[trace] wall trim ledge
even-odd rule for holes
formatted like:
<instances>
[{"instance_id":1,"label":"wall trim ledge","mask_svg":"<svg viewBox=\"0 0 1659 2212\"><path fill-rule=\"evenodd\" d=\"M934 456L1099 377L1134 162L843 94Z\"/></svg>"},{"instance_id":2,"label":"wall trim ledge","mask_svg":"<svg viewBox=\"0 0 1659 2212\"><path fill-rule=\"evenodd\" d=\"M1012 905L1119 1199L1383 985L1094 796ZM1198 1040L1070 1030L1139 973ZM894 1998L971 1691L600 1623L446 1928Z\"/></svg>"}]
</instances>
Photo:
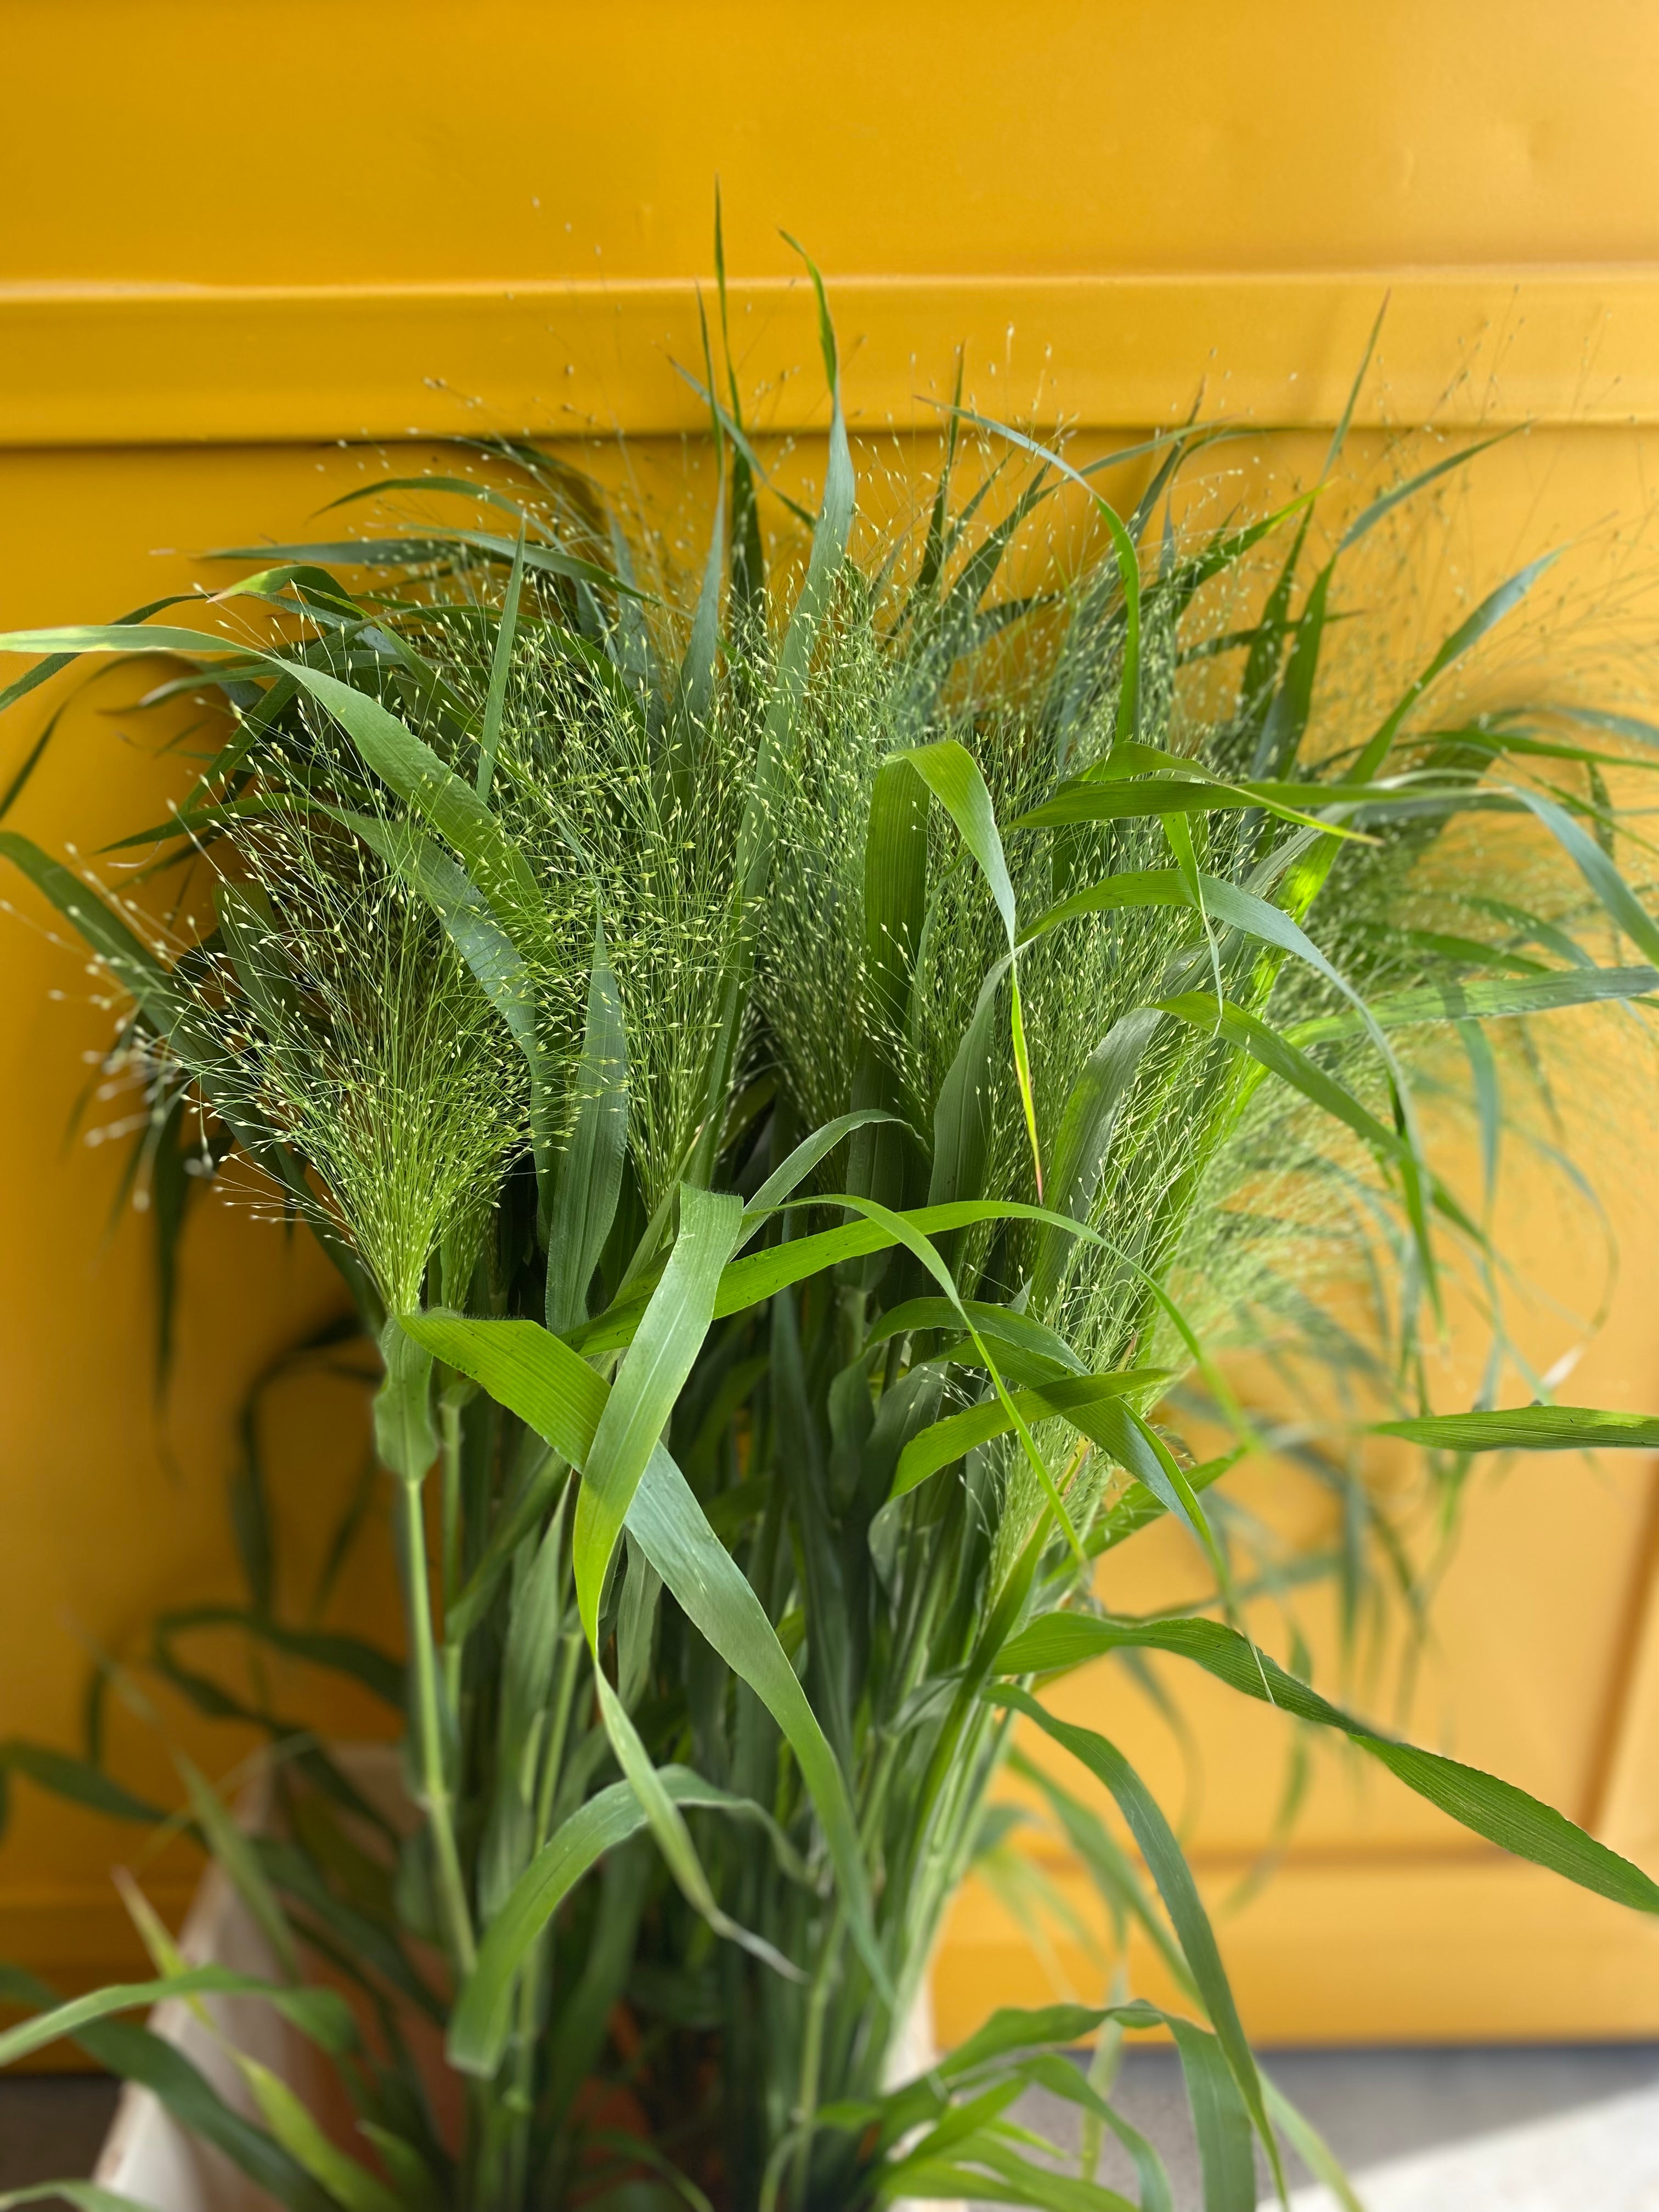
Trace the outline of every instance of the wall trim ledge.
<instances>
[{"instance_id":1,"label":"wall trim ledge","mask_svg":"<svg viewBox=\"0 0 1659 2212\"><path fill-rule=\"evenodd\" d=\"M931 428L963 345L969 392L981 410L1046 425L1133 428L1183 417L1202 383L1205 411L1267 424L1326 427L1338 418L1379 307L1389 300L1376 362L1355 420L1366 426L1659 423L1659 264L1087 276L860 274L830 281L849 416L865 433ZM286 287L47 283L0 284L0 446L37 447L374 440L508 430L568 436L695 434L706 417L674 364L701 361L696 284L678 280ZM766 429L787 435L822 429L825 411L809 286L768 278L735 283L731 302L740 373Z\"/></svg>"}]
</instances>

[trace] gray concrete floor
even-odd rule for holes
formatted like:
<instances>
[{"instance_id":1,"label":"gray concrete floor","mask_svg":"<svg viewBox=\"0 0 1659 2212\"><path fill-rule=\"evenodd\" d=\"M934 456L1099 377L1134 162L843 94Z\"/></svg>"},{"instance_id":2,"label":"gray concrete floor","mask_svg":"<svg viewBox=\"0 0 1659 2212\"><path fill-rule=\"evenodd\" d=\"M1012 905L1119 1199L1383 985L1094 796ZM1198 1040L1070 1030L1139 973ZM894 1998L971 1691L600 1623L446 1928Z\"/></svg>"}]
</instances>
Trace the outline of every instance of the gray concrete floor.
<instances>
[{"instance_id":1,"label":"gray concrete floor","mask_svg":"<svg viewBox=\"0 0 1659 2212\"><path fill-rule=\"evenodd\" d=\"M1598 2106L1629 2116L1632 2098L1652 2099L1656 2146L1659 2148L1659 2044L1585 2047L1277 2052L1263 2062L1280 2089L1301 2108L1361 2182L1367 2169L1464 2144L1473 2172L1480 2166L1482 2140L1552 2121L1584 2124L1569 2142L1592 2144ZM89 2172L114 2106L115 2085L100 2076L33 2076L0 2079L0 2190ZM1197 2212L1200 2201L1197 2160L1176 2059L1171 2051L1144 2048L1126 2053L1115 2100L1127 2118L1158 2145L1170 2169L1178 2212ZM1076 2108L1040 2094L1021 2107L1025 2121L1064 2146L1076 2143ZM1133 2192L1133 2173L1113 2144L1107 2147L1099 2178ZM1580 2199L1567 2192L1560 2197L1560 2212L1579 2212Z\"/></svg>"},{"instance_id":2,"label":"gray concrete floor","mask_svg":"<svg viewBox=\"0 0 1659 2212\"><path fill-rule=\"evenodd\" d=\"M1582 2114L1593 2133L1597 2107L1622 2112L1632 2095L1651 2099L1656 2146L1659 2148L1659 2044L1600 2046L1280 2051L1263 2055L1265 2071L1328 2142L1366 2198L1366 2172L1465 2144L1471 2170L1478 2173L1484 2144L1514 2130ZM1172 2050L1144 2047L1126 2052L1113 2101L1160 2152L1169 2170L1177 2212L1198 2212L1202 2202L1198 2159L1177 2060ZM1018 2117L1057 2143L1070 2148L1078 2139L1077 2108L1043 2093L1023 2100ZM1133 2169L1115 2143L1103 2150L1098 2178L1134 2197ZM1583 2212L1580 2197L1562 2194L1558 2212ZM1292 2157L1288 2177L1293 2187L1310 2178ZM1473 2199L1451 2197L1447 2204L1474 2212ZM1419 2197L1424 2205L1441 2201L1431 2192ZM1539 2200L1557 2212L1556 2202L1547 2194Z\"/></svg>"},{"instance_id":3,"label":"gray concrete floor","mask_svg":"<svg viewBox=\"0 0 1659 2212\"><path fill-rule=\"evenodd\" d=\"M106 2076L82 2074L58 2075L18 2075L0 2078L0 2191L22 2187L52 2179L89 2176L113 2114L119 2087Z\"/></svg>"}]
</instances>

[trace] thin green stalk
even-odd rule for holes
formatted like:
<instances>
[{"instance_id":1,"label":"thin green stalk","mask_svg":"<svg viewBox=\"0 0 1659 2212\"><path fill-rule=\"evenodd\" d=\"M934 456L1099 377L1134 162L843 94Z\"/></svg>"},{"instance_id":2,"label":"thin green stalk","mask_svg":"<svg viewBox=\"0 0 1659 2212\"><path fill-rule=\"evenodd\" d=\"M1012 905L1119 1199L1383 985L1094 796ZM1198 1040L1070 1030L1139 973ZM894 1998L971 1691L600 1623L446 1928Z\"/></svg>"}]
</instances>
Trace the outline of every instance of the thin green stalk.
<instances>
[{"instance_id":1,"label":"thin green stalk","mask_svg":"<svg viewBox=\"0 0 1659 2212\"><path fill-rule=\"evenodd\" d=\"M462 1406L452 1392L446 1391L440 1401L441 1586L446 1610L446 1634L441 1656L445 1696L452 1713L459 1708L463 1652L460 1644L447 1633L447 1607L462 1583Z\"/></svg>"},{"instance_id":2,"label":"thin green stalk","mask_svg":"<svg viewBox=\"0 0 1659 2212\"><path fill-rule=\"evenodd\" d=\"M555 1690L551 1723L539 1774L533 1834L533 1849L539 1850L550 1837L552 1808L563 1759L564 1749L584 1640L580 1629L567 1632L561 1640L561 1667Z\"/></svg>"},{"instance_id":3,"label":"thin green stalk","mask_svg":"<svg viewBox=\"0 0 1659 2212\"><path fill-rule=\"evenodd\" d=\"M838 1901L815 1972L807 2003L796 2116L800 2131L795 2154L796 2212L804 2212L807 2204L815 2113L817 2108L825 2016L846 1930L844 1905Z\"/></svg>"},{"instance_id":4,"label":"thin green stalk","mask_svg":"<svg viewBox=\"0 0 1659 2212\"><path fill-rule=\"evenodd\" d=\"M398 1486L401 1499L403 1540L406 1564L405 1587L413 1678L412 1711L421 1800L432 1833L440 1905L452 1959L461 1974L469 1973L476 1960L476 1946L454 1827L453 1803L446 1771L440 1688L428 1583L422 1481L400 1474Z\"/></svg>"},{"instance_id":5,"label":"thin green stalk","mask_svg":"<svg viewBox=\"0 0 1659 2212\"><path fill-rule=\"evenodd\" d=\"M520 2203L527 2180L533 2118L537 2035L550 1955L550 1936L544 1933L536 1944L522 1972L515 2004L515 2039L510 2084L503 2101L508 2112L508 2135L504 2157L505 2178L503 2203ZM532 1858L547 1841L584 1640L580 1630L567 1632L561 1640L561 1664L555 1686L548 1737L538 1776L531 1852Z\"/></svg>"}]
</instances>

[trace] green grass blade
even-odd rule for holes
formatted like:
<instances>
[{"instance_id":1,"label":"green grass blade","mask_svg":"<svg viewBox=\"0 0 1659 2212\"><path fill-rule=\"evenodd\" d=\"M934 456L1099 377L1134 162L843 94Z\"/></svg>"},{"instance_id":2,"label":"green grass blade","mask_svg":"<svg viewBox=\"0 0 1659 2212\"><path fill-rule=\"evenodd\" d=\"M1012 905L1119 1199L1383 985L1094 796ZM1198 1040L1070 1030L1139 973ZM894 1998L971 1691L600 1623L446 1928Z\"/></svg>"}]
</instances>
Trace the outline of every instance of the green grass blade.
<instances>
[{"instance_id":1,"label":"green grass blade","mask_svg":"<svg viewBox=\"0 0 1659 2212\"><path fill-rule=\"evenodd\" d=\"M864 924L866 971L874 1008L887 1027L902 1034L915 959L926 921L928 787L908 761L901 756L884 760L876 770L866 821L864 876Z\"/></svg>"},{"instance_id":2,"label":"green grass blade","mask_svg":"<svg viewBox=\"0 0 1659 2212\"><path fill-rule=\"evenodd\" d=\"M288 1919L264 1872L251 1838L232 1817L217 1794L193 1763L180 1753L174 1756L198 1823L213 1855L289 1978L297 1981L300 1971L296 1946Z\"/></svg>"},{"instance_id":3,"label":"green grass blade","mask_svg":"<svg viewBox=\"0 0 1659 2212\"><path fill-rule=\"evenodd\" d=\"M627 1150L629 1112L628 1044L621 997L610 962L602 919L596 916L583 1046L573 1080L577 1103L569 1139L555 1173L549 1207L545 1316L548 1328L557 1334L586 1318L588 1290L615 1219Z\"/></svg>"},{"instance_id":4,"label":"green grass blade","mask_svg":"<svg viewBox=\"0 0 1659 2212\"><path fill-rule=\"evenodd\" d=\"M1097 495L1097 505L1109 533L1119 575L1123 610L1124 635L1114 745L1139 740L1140 716L1140 656L1141 599L1139 554L1131 535L1109 501Z\"/></svg>"},{"instance_id":5,"label":"green grass blade","mask_svg":"<svg viewBox=\"0 0 1659 2212\"><path fill-rule=\"evenodd\" d=\"M382 499L388 493L400 491L453 494L497 509L524 527L534 527L541 533L542 526L537 517L517 501L477 479L437 473L377 479L325 503L317 513L328 514L350 505Z\"/></svg>"},{"instance_id":6,"label":"green grass blade","mask_svg":"<svg viewBox=\"0 0 1659 2212\"><path fill-rule=\"evenodd\" d=\"M293 1628L264 1613L235 1606L206 1605L168 1611L156 1618L155 1632L168 1638L193 1628L232 1627L276 1651L350 1678L386 1705L401 1710L404 1688L403 1664L391 1654L364 1639L343 1632Z\"/></svg>"},{"instance_id":7,"label":"green grass blade","mask_svg":"<svg viewBox=\"0 0 1659 2212\"><path fill-rule=\"evenodd\" d=\"M185 2054L167 2039L142 2027L110 2017L83 2027L74 2039L104 2072L146 2088L180 2125L210 2144L289 2212L335 2212L333 2202L268 2134L229 2106ZM20 2004L52 2006L58 2001L52 1991L33 1978L0 1966L0 1995Z\"/></svg>"},{"instance_id":8,"label":"green grass blade","mask_svg":"<svg viewBox=\"0 0 1659 2212\"><path fill-rule=\"evenodd\" d=\"M701 588L677 683L671 749L671 779L684 805L690 800L696 750L706 733L718 664L721 593L726 576L726 453L720 409L713 401L714 374L707 323L699 288L698 309L710 401L715 463L715 486L709 544Z\"/></svg>"},{"instance_id":9,"label":"green grass blade","mask_svg":"<svg viewBox=\"0 0 1659 2212\"><path fill-rule=\"evenodd\" d=\"M1045 1209L1016 1201L962 1200L931 1204L901 1216L883 1208L842 1228L804 1237L732 1261L723 1273L714 1304L714 1319L727 1318L831 1266L904 1243L910 1230L929 1239L987 1221L1027 1220L1053 1225L1069 1237L1100 1241L1088 1227ZM584 1352L629 1342L638 1322L639 1306L629 1304L600 1316L578 1337ZM802 1203L849 1208L863 1213L867 1201L851 1194L836 1194ZM889 1225L902 1221L904 1230Z\"/></svg>"},{"instance_id":10,"label":"green grass blade","mask_svg":"<svg viewBox=\"0 0 1659 2212\"><path fill-rule=\"evenodd\" d=\"M1087 1218L1103 1172L1117 1116L1133 1082L1144 1054L1164 1018L1153 1008L1137 1008L1121 1017L1089 1056L1067 1097L1053 1151L1049 1196L1055 1212L1079 1221ZM1057 1286L1075 1240L1050 1229L1040 1238L1033 1267L1033 1299L1041 1307Z\"/></svg>"},{"instance_id":11,"label":"green grass blade","mask_svg":"<svg viewBox=\"0 0 1659 2212\"><path fill-rule=\"evenodd\" d=\"M804 1980L800 1970L766 1940L752 1933L726 1914L718 1902L681 1810L649 1754L623 1705L598 1662L592 1670L604 1727L623 1775L639 1802L668 1869L686 1899L716 1934L729 1938L787 1979Z\"/></svg>"},{"instance_id":12,"label":"green grass blade","mask_svg":"<svg viewBox=\"0 0 1659 2212\"><path fill-rule=\"evenodd\" d=\"M1466 466L1487 449L1516 434L1513 428L1501 431L1435 463L1370 501L1346 529L1337 548L1338 557L1353 546L1390 512L1443 475Z\"/></svg>"},{"instance_id":13,"label":"green grass blade","mask_svg":"<svg viewBox=\"0 0 1659 2212\"><path fill-rule=\"evenodd\" d=\"M1400 799L1403 795L1393 786L1346 787L1269 780L1231 783L1204 772L1183 776L1079 781L1065 785L1039 805L1015 819L1013 828L1057 827L1073 823L1257 808L1300 827L1316 829L1336 841L1358 836L1340 823L1308 813L1310 805L1344 806Z\"/></svg>"},{"instance_id":14,"label":"green grass blade","mask_svg":"<svg viewBox=\"0 0 1659 2212\"><path fill-rule=\"evenodd\" d=\"M331 2141L289 2081L243 2051L233 2051L234 2060L272 2136L345 2212L409 2212L399 2196Z\"/></svg>"},{"instance_id":15,"label":"green grass blade","mask_svg":"<svg viewBox=\"0 0 1659 2212\"><path fill-rule=\"evenodd\" d=\"M501 830L489 805L395 715L375 699L331 674L274 658L271 665L289 674L336 719L368 767L426 819L453 848L470 878L483 893L507 936L526 957L541 944L546 930L544 914L533 872L524 855Z\"/></svg>"},{"instance_id":16,"label":"green grass blade","mask_svg":"<svg viewBox=\"0 0 1659 2212\"><path fill-rule=\"evenodd\" d=\"M1529 809L1551 832L1577 868L1610 917L1651 963L1659 964L1659 927L1644 908L1607 852L1562 806L1537 793L1511 786L1511 795Z\"/></svg>"},{"instance_id":17,"label":"green grass blade","mask_svg":"<svg viewBox=\"0 0 1659 2212\"><path fill-rule=\"evenodd\" d=\"M380 702L321 669L275 654L252 655L308 692L339 722L368 767L428 819L455 850L508 933L522 949L538 945L546 927L534 878L525 858L505 836L486 804ZM247 647L203 633L125 624L9 634L0 637L0 651L82 652L95 651L246 654Z\"/></svg>"},{"instance_id":18,"label":"green grass blade","mask_svg":"<svg viewBox=\"0 0 1659 2212\"><path fill-rule=\"evenodd\" d=\"M1008 963L1001 961L989 972L981 986L976 1005L940 1088L934 1111L933 1150L928 1196L932 1207L978 1200L983 1191L991 1133L991 1097L996 995Z\"/></svg>"},{"instance_id":19,"label":"green grass blade","mask_svg":"<svg viewBox=\"0 0 1659 2212\"><path fill-rule=\"evenodd\" d=\"M1553 550L1526 566L1492 591L1445 640L1358 755L1341 781L1349 783L1366 783L1382 769L1407 714L1441 674L1462 658L1524 598L1540 575L1552 566L1559 555Z\"/></svg>"},{"instance_id":20,"label":"green grass blade","mask_svg":"<svg viewBox=\"0 0 1659 2212\"><path fill-rule=\"evenodd\" d=\"M1206 2212L1255 2212L1256 2190L1249 2113L1218 2039L1188 2021L1175 2017L1170 2023L1182 2066L1200 2159Z\"/></svg>"},{"instance_id":21,"label":"green grass blade","mask_svg":"<svg viewBox=\"0 0 1659 2212\"><path fill-rule=\"evenodd\" d=\"M754 959L754 934L769 879L783 779L796 751L799 721L818 632L830 605L847 549L856 504L856 485L841 397L833 332L821 277L809 258L807 264L817 294L831 406L823 504L814 528L806 570L779 653L738 834L734 872L740 902L738 937L727 961L705 1079L702 1131L685 1179L701 1188L709 1185L726 1122L734 1057L738 1048L744 1000Z\"/></svg>"},{"instance_id":22,"label":"green grass blade","mask_svg":"<svg viewBox=\"0 0 1659 2212\"><path fill-rule=\"evenodd\" d=\"M1262 2081L1269 2110L1284 2135L1311 2173L1331 2191L1342 2212L1367 2212L1335 2154L1314 2127L1264 2072Z\"/></svg>"},{"instance_id":23,"label":"green grass blade","mask_svg":"<svg viewBox=\"0 0 1659 2212\"><path fill-rule=\"evenodd\" d=\"M954 1277L927 1236L913 1218L896 1213L872 1200L843 1196L836 1202L848 1204L874 1225L883 1228L915 1256L939 1285L960 1317L1020 1444L1079 1567L1085 1565L1081 1541L1048 1468L1030 1434L1027 1422L1008 1391L999 1366L990 1354L957 1288Z\"/></svg>"},{"instance_id":24,"label":"green grass blade","mask_svg":"<svg viewBox=\"0 0 1659 2212\"><path fill-rule=\"evenodd\" d=\"M757 1594L714 1534L683 1474L665 1451L659 1448L650 1461L630 1503L627 1528L695 1626L770 1711L790 1746L820 1821L855 1937L878 1991L890 1995L888 1970L876 1942L872 1904L845 1778L791 1662Z\"/></svg>"},{"instance_id":25,"label":"green grass blade","mask_svg":"<svg viewBox=\"0 0 1659 2212\"><path fill-rule=\"evenodd\" d=\"M1226 1561L1190 1480L1154 1429L1133 1408L1119 1404L1103 1404L1091 1409L1076 1424L1182 1522L1208 1558L1223 1593L1231 1598L1231 1577Z\"/></svg>"},{"instance_id":26,"label":"green grass blade","mask_svg":"<svg viewBox=\"0 0 1659 2212\"><path fill-rule=\"evenodd\" d=\"M203 556L212 560L277 560L373 568L413 568L446 560L458 546L478 552L501 566L510 566L515 552L514 538L467 528L438 527L423 533L289 545L214 549ZM604 592L641 599L647 597L610 570L542 544L526 544L524 559L526 567Z\"/></svg>"},{"instance_id":27,"label":"green grass blade","mask_svg":"<svg viewBox=\"0 0 1659 2212\"><path fill-rule=\"evenodd\" d=\"M1015 896L989 791L976 762L959 741L949 738L908 750L902 755L948 814L983 877L1001 918L1012 956L1019 943Z\"/></svg>"},{"instance_id":28,"label":"green grass blade","mask_svg":"<svg viewBox=\"0 0 1659 2212\"><path fill-rule=\"evenodd\" d=\"M518 619L525 565L526 524L521 520L506 595L498 623L480 739L476 787L480 799L489 801L510 672L514 635Z\"/></svg>"}]
</instances>

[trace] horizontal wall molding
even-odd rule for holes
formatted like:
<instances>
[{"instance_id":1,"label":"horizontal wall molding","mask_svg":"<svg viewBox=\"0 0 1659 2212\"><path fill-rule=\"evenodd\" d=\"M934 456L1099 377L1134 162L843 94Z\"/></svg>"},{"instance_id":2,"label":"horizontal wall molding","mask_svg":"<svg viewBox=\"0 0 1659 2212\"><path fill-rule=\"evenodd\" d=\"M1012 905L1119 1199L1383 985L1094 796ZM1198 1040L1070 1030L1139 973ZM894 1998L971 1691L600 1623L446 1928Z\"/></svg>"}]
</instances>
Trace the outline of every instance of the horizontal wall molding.
<instances>
[{"instance_id":1,"label":"horizontal wall molding","mask_svg":"<svg viewBox=\"0 0 1659 2212\"><path fill-rule=\"evenodd\" d=\"M1375 365L1357 413L1362 425L1659 422L1659 265L1639 265L1062 276L862 275L830 282L849 418L866 433L935 424L962 346L968 394L982 411L1051 426L1136 427L1184 417L1202 384L1206 414L1316 428L1338 420L1379 307L1389 300ZM702 360L696 287L668 282L313 287L0 285L0 443L15 447L293 441L517 431L559 435L677 435L703 427L702 404L675 367ZM757 425L783 434L821 430L827 412L810 286L774 279L735 283L731 296L733 348Z\"/></svg>"}]
</instances>

